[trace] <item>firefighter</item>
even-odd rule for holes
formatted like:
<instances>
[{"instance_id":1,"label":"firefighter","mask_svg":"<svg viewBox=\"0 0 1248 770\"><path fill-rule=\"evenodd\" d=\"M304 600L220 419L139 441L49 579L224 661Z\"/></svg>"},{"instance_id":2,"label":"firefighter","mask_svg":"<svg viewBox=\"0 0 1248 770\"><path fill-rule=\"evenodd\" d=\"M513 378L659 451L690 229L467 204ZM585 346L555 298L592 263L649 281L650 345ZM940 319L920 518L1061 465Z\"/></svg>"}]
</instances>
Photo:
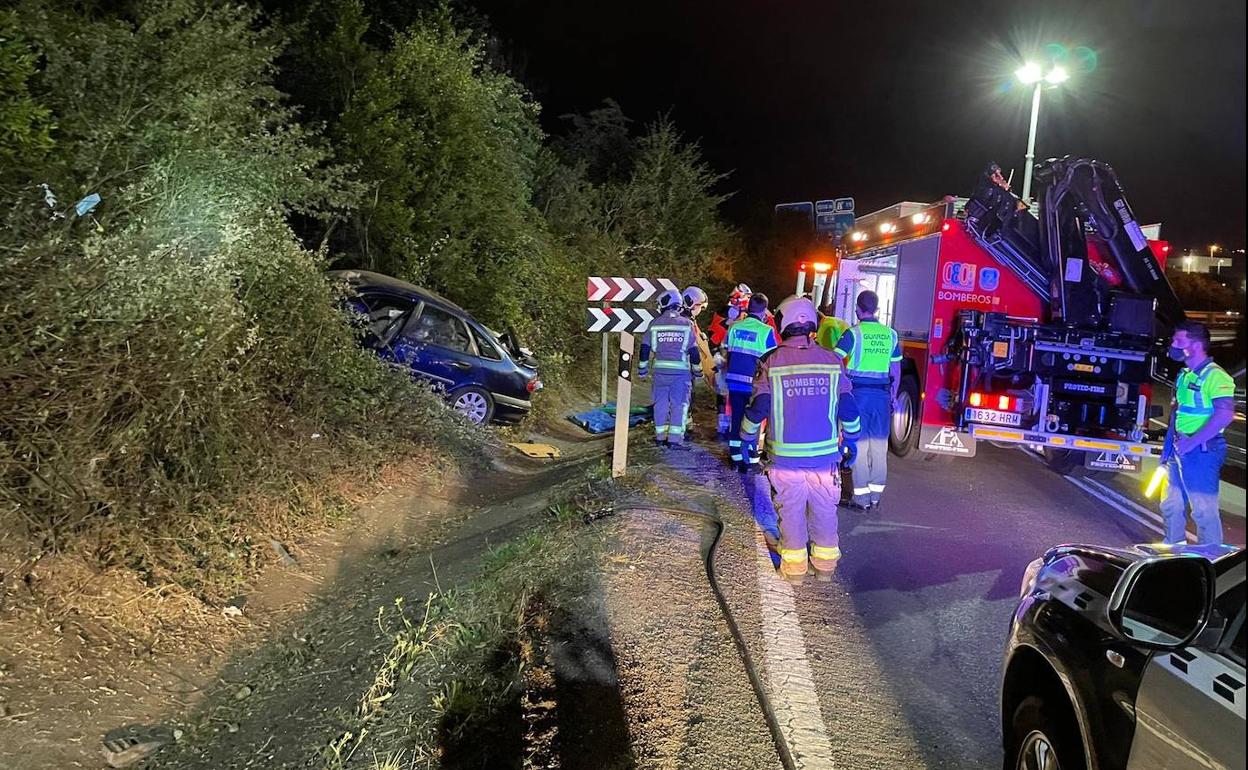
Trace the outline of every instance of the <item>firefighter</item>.
<instances>
[{"instance_id":1,"label":"firefighter","mask_svg":"<svg viewBox=\"0 0 1248 770\"><path fill-rule=\"evenodd\" d=\"M743 443L740 436L742 422L751 393L759 359L769 350L777 346L777 339L773 328L764 321L768 308L768 298L762 293L752 295L744 318L730 326L724 344L727 356L725 377L727 381L731 422L729 434L729 446L730 460L734 467L744 473L750 472L756 467L759 457L752 444Z\"/></svg>"},{"instance_id":2,"label":"firefighter","mask_svg":"<svg viewBox=\"0 0 1248 770\"><path fill-rule=\"evenodd\" d=\"M681 295L672 289L662 293L658 300L659 317L653 320L644 335L640 353L639 378L643 380L648 377L650 356L653 352L655 370L652 391L654 401L655 445L680 449L689 449L684 443L685 428L692 387L693 367L699 366L700 358L696 336L696 328L691 320L682 314L683 302Z\"/></svg>"},{"instance_id":3,"label":"firefighter","mask_svg":"<svg viewBox=\"0 0 1248 770\"><path fill-rule=\"evenodd\" d=\"M835 316L833 305L825 305L821 313L821 319L816 334L816 341L822 347L829 350L834 350L835 346L849 326L847 322Z\"/></svg>"},{"instance_id":4,"label":"firefighter","mask_svg":"<svg viewBox=\"0 0 1248 770\"><path fill-rule=\"evenodd\" d=\"M862 430L859 447L860 455L853 469L854 484L852 506L865 510L878 506L886 484L888 443L891 414L900 383L901 352L897 332L877 320L879 299L875 291L863 290L856 298L855 310L859 323L849 328L836 344L835 351L843 356L846 370L854 389L856 404L861 414Z\"/></svg>"},{"instance_id":5,"label":"firefighter","mask_svg":"<svg viewBox=\"0 0 1248 770\"><path fill-rule=\"evenodd\" d=\"M1219 483L1221 467L1225 459L1227 443L1223 432L1234 420L1234 382L1232 377L1208 355L1209 330L1198 322L1183 322L1177 325L1171 341L1170 358L1186 363L1175 384L1175 397L1161 462L1167 469L1168 487L1160 505L1165 525L1165 541L1171 544L1185 544L1187 510L1190 505L1198 544L1220 544L1224 538L1219 508Z\"/></svg>"},{"instance_id":6,"label":"firefighter","mask_svg":"<svg viewBox=\"0 0 1248 770\"><path fill-rule=\"evenodd\" d=\"M767 418L771 463L768 474L780 530L780 573L787 579L800 583L812 564L819 580L830 580L840 557L837 510L840 499L839 464L853 465L859 420L852 389L837 355L817 345L811 337L817 326L817 313L809 299L791 296L779 308L784 325L781 344L762 357L753 384L753 395L739 434L744 441L754 441L763 420Z\"/></svg>"},{"instance_id":7,"label":"firefighter","mask_svg":"<svg viewBox=\"0 0 1248 770\"><path fill-rule=\"evenodd\" d=\"M711 354L707 335L702 331L697 321L698 315L706 308L708 301L708 295L698 286L689 286L682 293L682 301L683 315L692 321L696 335L702 379L712 391L716 391L716 372L714 360Z\"/></svg>"}]
</instances>

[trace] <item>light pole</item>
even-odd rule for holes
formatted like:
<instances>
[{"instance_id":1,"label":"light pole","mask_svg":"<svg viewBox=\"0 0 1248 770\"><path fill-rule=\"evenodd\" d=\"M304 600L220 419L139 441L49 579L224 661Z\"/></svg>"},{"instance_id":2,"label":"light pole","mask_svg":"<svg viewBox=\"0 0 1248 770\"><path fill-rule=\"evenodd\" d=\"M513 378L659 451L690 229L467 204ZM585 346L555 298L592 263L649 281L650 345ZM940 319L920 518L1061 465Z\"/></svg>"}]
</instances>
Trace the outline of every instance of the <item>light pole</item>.
<instances>
[{"instance_id":1,"label":"light pole","mask_svg":"<svg viewBox=\"0 0 1248 770\"><path fill-rule=\"evenodd\" d=\"M1031 205L1030 195L1035 153L1035 144L1041 95L1041 91L1045 84L1056 86L1069 79L1069 74L1065 68L1056 64L1046 73L1035 62L1028 62L1015 72L1016 77L1025 85L1034 85L1027 150L1025 158L1024 179L1021 198L1024 204Z\"/></svg>"}]
</instances>

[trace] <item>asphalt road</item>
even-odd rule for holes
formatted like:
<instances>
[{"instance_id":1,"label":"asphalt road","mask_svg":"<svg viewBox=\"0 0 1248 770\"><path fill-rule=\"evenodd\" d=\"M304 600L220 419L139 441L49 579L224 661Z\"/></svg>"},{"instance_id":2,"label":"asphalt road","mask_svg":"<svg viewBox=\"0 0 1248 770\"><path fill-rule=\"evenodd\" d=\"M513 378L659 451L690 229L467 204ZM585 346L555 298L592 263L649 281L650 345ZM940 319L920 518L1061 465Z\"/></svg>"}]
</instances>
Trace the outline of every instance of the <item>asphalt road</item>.
<instances>
[{"instance_id":1,"label":"asphalt road","mask_svg":"<svg viewBox=\"0 0 1248 770\"><path fill-rule=\"evenodd\" d=\"M844 557L833 584L808 581L792 590L795 612L768 617L767 580L779 580L760 567L760 589L743 582L734 603L762 605L753 644L760 660L775 660L767 644L801 647L826 734L810 744L829 757L811 757L805 767L894 768L996 768L1001 764L997 696L1003 646L1025 566L1054 544L1074 542L1120 545L1156 540L1155 533L1019 451L987 447L972 461L928 457L890 458L889 483L881 509L868 513L842 512L840 527ZM757 477L744 491L758 520L771 518L765 478ZM774 698L784 702L789 673L770 671ZM692 460L673 458L676 463L712 462L721 450L711 442L702 443L710 452ZM1242 521L1235 536L1243 543Z\"/></svg>"}]
</instances>

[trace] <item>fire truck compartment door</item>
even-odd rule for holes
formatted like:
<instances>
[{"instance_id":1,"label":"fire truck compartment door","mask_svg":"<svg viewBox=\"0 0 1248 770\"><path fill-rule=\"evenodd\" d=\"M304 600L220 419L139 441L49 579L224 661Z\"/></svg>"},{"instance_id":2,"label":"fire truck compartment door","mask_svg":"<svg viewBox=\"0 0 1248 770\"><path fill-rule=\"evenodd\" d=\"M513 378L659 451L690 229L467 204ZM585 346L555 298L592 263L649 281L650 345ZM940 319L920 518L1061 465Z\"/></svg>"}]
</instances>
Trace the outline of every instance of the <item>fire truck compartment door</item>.
<instances>
[{"instance_id":1,"label":"fire truck compartment door","mask_svg":"<svg viewBox=\"0 0 1248 770\"><path fill-rule=\"evenodd\" d=\"M899 252L895 296L891 304L893 311L892 325L902 339L917 341L927 341L932 319L938 257L940 246L940 236L936 235L901 244Z\"/></svg>"}]
</instances>

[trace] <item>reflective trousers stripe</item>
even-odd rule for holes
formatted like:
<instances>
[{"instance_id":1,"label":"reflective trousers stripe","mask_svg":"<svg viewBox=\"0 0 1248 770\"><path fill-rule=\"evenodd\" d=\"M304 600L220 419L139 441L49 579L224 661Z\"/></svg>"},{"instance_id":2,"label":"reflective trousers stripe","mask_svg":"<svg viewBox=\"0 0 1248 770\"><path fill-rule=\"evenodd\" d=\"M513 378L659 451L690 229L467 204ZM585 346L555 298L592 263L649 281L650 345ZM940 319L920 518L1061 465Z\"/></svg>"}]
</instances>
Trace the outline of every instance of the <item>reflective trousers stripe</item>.
<instances>
[{"instance_id":1,"label":"reflective trousers stripe","mask_svg":"<svg viewBox=\"0 0 1248 770\"><path fill-rule=\"evenodd\" d=\"M811 556L817 559L832 560L841 558L841 550L837 547L827 547L816 545L811 545L810 550Z\"/></svg>"}]
</instances>

